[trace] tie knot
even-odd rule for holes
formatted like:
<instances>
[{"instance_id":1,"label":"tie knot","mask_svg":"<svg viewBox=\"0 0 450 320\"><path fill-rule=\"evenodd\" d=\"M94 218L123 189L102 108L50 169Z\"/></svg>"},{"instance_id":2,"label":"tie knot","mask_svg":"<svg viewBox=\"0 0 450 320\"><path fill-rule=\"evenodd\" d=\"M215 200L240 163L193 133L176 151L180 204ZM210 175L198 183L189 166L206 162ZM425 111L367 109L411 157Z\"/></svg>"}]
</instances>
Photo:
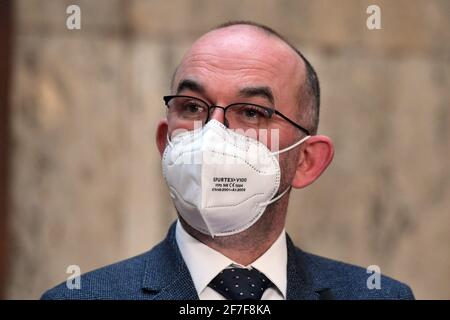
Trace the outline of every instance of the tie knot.
<instances>
[{"instance_id":1,"label":"tie knot","mask_svg":"<svg viewBox=\"0 0 450 320\"><path fill-rule=\"evenodd\" d=\"M227 268L221 272L210 282L209 287L210 287L228 299L233 300L244 300L248 299L253 300L260 300L265 290L269 287L273 286L272 282L263 274L254 268L250 269L240 268Z\"/></svg>"}]
</instances>

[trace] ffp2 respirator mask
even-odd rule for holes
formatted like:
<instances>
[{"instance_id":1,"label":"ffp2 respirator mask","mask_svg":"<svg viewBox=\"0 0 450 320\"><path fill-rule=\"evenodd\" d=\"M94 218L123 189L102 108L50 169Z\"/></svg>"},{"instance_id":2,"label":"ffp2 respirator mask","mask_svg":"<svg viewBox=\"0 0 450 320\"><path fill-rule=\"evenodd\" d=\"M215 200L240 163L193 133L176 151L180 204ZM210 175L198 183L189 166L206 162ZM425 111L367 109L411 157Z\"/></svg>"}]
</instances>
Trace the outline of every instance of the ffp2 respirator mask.
<instances>
[{"instance_id":1,"label":"ffp2 respirator mask","mask_svg":"<svg viewBox=\"0 0 450 320\"><path fill-rule=\"evenodd\" d=\"M181 133L169 140L162 158L163 175L168 185L170 194L178 212L189 225L200 232L213 236L224 236L236 234L249 228L261 217L268 205L280 199L291 187L287 188L276 197L280 185L281 173L279 162L276 155L298 146L311 136L307 136L289 147L277 152L272 152L262 143L254 139L235 132L213 119L201 128Z\"/></svg>"}]
</instances>

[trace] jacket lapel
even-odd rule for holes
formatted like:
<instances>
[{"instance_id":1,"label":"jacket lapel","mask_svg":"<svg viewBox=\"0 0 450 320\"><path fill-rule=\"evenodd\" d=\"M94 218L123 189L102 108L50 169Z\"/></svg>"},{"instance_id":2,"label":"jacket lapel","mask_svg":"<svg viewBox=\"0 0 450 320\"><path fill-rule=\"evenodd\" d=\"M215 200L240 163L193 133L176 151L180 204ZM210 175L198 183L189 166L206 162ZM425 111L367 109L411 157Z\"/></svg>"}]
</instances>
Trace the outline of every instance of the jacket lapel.
<instances>
[{"instance_id":1,"label":"jacket lapel","mask_svg":"<svg viewBox=\"0 0 450 320\"><path fill-rule=\"evenodd\" d=\"M199 300L198 296L188 269L183 259L176 243L175 234L175 224L173 224L169 230L167 238L152 250L147 258L145 272L142 284L142 287L146 293L151 294L148 299L161 300Z\"/></svg>"},{"instance_id":2,"label":"jacket lapel","mask_svg":"<svg viewBox=\"0 0 450 320\"><path fill-rule=\"evenodd\" d=\"M289 236L287 234L287 248L288 252L287 271L287 300L314 300L333 299L328 288L323 288L316 284L312 272L312 268L305 257L303 252L295 247Z\"/></svg>"},{"instance_id":3,"label":"jacket lapel","mask_svg":"<svg viewBox=\"0 0 450 320\"><path fill-rule=\"evenodd\" d=\"M183 259L176 243L175 234L175 222L170 228L166 239L150 251L146 259L146 263L145 272L142 283L142 289L147 293L146 297L155 300L197 300L199 299L193 282L188 269ZM288 252L287 271L287 300L308 300L329 299L333 299L330 289L322 287L314 283L314 278L312 274L312 266L310 266L303 252L295 247L287 234L287 248Z\"/></svg>"}]
</instances>

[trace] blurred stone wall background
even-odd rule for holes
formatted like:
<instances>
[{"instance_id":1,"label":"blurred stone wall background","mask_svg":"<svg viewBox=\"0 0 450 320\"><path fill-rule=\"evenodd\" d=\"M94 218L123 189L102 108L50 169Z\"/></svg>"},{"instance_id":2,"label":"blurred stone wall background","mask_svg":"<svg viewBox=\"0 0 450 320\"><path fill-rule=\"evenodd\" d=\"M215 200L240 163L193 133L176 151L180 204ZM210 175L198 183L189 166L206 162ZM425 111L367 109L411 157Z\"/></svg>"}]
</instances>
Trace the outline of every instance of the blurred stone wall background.
<instances>
[{"instance_id":1,"label":"blurred stone wall background","mask_svg":"<svg viewBox=\"0 0 450 320\"><path fill-rule=\"evenodd\" d=\"M75 264L84 272L146 251L164 237L168 227L175 217L160 171L160 159L154 143L155 125L165 112L161 97L168 92L170 77L181 56L194 39L215 25L229 20L248 19L269 25L292 40L316 66L322 85L321 133L331 136L337 149L334 162L325 174L310 188L292 192L287 230L300 246L318 254L364 266L378 264L382 272L410 284L418 298L450 298L450 218L450 172L448 168L450 156L450 49L450 1L360 1L232 0L228 1L184 0L162 1L126 0L19 0L14 2L16 27L13 73L11 118L12 150L9 269L6 298L37 299L43 291L65 280L67 266ZM77 3L81 9L81 30L67 30L66 25L66 6ZM374 3L381 7L382 30L368 31L366 7Z\"/></svg>"}]
</instances>

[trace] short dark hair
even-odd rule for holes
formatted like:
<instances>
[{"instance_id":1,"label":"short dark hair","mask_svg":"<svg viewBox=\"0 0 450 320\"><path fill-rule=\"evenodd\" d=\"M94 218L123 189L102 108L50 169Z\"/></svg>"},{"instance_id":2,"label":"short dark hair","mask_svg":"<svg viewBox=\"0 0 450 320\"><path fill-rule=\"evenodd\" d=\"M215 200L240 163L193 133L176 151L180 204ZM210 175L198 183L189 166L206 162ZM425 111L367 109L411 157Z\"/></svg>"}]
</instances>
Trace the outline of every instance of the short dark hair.
<instances>
[{"instance_id":1,"label":"short dark hair","mask_svg":"<svg viewBox=\"0 0 450 320\"><path fill-rule=\"evenodd\" d=\"M305 83L301 85L299 94L299 102L300 108L304 108L305 115L308 123L305 125L312 134L316 134L318 129L320 108L320 89L319 80L316 72L311 64L299 50L286 39L276 31L265 25L250 21L230 21L219 25L211 30L215 30L237 25L244 25L253 26L263 31L269 35L276 37L291 47L299 56L304 62L306 70L306 76ZM304 102L300 97L302 98L306 96L308 98Z\"/></svg>"}]
</instances>

